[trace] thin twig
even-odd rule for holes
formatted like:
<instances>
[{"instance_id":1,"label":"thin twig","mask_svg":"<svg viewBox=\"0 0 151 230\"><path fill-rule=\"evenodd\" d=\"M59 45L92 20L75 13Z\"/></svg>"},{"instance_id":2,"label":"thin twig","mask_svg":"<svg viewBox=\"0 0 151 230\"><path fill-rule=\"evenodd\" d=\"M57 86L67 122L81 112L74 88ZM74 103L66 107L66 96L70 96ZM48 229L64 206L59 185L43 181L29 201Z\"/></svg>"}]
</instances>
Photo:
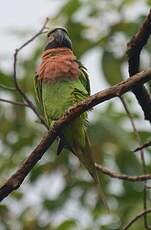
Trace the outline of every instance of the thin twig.
<instances>
[{"instance_id":1,"label":"thin twig","mask_svg":"<svg viewBox=\"0 0 151 230\"><path fill-rule=\"evenodd\" d=\"M139 146L143 145L142 144L140 136L138 131L137 130L137 129L133 120L133 118L124 99L123 97L120 97L120 99L130 120L132 126L138 142ZM148 210L147 209L147 183L145 180L144 185L144 197L143 201L144 199L143 205L144 203L144 211ZM140 149L141 159L142 163L143 173L146 174L146 165L145 160L144 153L143 149ZM147 214L144 214L144 224L146 228L147 229L151 229L149 225L148 224Z\"/></svg>"},{"instance_id":2,"label":"thin twig","mask_svg":"<svg viewBox=\"0 0 151 230\"><path fill-rule=\"evenodd\" d=\"M151 9L143 24L138 31L129 42L127 46L128 46L127 51L128 56L129 72L130 77L138 72L139 72L140 56L141 52L143 48L146 44L148 40L151 33ZM143 86L138 86L133 88L132 90L136 97L144 113L144 115L145 119L151 122L151 98L146 88L142 85Z\"/></svg>"},{"instance_id":3,"label":"thin twig","mask_svg":"<svg viewBox=\"0 0 151 230\"><path fill-rule=\"evenodd\" d=\"M13 101L1 98L0 97L0 101L3 102L15 105L22 106L29 107L29 105L24 103Z\"/></svg>"},{"instance_id":4,"label":"thin twig","mask_svg":"<svg viewBox=\"0 0 151 230\"><path fill-rule=\"evenodd\" d=\"M0 84L0 88L2 88L6 90L12 91L16 91L16 88L8 87Z\"/></svg>"},{"instance_id":5,"label":"thin twig","mask_svg":"<svg viewBox=\"0 0 151 230\"><path fill-rule=\"evenodd\" d=\"M16 172L16 173L12 175L0 189L0 201L2 200L9 195L9 194L20 186L25 178L35 165L41 158L47 150L57 137L62 129L74 119L81 115L82 113L103 102L119 96L120 95L122 95L132 89L134 86L145 83L151 79L151 69L147 70L149 71L144 71L130 78L125 81L123 81L105 90L99 92L89 97L84 101L74 106L67 112L57 121L55 123L51 130L49 130L48 134L43 138L39 144L33 151L25 161Z\"/></svg>"},{"instance_id":6,"label":"thin twig","mask_svg":"<svg viewBox=\"0 0 151 230\"><path fill-rule=\"evenodd\" d=\"M134 152L140 151L140 150L151 146L151 141L148 142L135 149Z\"/></svg>"},{"instance_id":7,"label":"thin twig","mask_svg":"<svg viewBox=\"0 0 151 230\"><path fill-rule=\"evenodd\" d=\"M13 76L14 82L16 89L20 94L29 106L37 116L43 125L48 129L48 127L45 121L42 116L41 116L32 102L26 95L21 88L18 83L17 78L17 74L16 70L17 64L17 60L19 52L26 46L33 41L41 34L42 34L44 29L45 29L46 25L47 24L49 19L47 18L44 24L37 34L36 34L22 45L17 49L15 51L14 55L13 72Z\"/></svg>"},{"instance_id":8,"label":"thin twig","mask_svg":"<svg viewBox=\"0 0 151 230\"><path fill-rule=\"evenodd\" d=\"M144 211L143 211L138 214L125 226L124 227L122 230L126 230L130 227L132 227L130 226L140 218L145 215L151 212L151 209L149 209Z\"/></svg>"},{"instance_id":9,"label":"thin twig","mask_svg":"<svg viewBox=\"0 0 151 230\"><path fill-rule=\"evenodd\" d=\"M49 18L47 17L42 27L39 31L40 32L38 32L32 37L18 48L17 51L18 52L24 48L26 46L33 41L38 37L40 37L38 36L42 34L46 32L43 32L45 28L48 28L46 26L49 20Z\"/></svg>"},{"instance_id":10,"label":"thin twig","mask_svg":"<svg viewBox=\"0 0 151 230\"><path fill-rule=\"evenodd\" d=\"M102 173L107 175L113 178L115 178L119 179L133 182L140 181L145 181L151 179L151 174L148 174L136 176L132 176L124 174L122 174L112 171L109 169L99 164L95 163L95 168L96 166L97 170L102 172Z\"/></svg>"}]
</instances>

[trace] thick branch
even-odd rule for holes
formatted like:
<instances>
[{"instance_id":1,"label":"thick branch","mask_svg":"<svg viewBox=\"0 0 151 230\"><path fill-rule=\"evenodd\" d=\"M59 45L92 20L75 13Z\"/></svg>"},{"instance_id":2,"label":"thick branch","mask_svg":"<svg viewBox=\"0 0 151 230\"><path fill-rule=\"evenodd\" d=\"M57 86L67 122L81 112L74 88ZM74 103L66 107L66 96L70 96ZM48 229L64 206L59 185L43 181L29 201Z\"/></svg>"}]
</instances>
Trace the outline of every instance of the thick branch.
<instances>
[{"instance_id":1,"label":"thick branch","mask_svg":"<svg viewBox=\"0 0 151 230\"><path fill-rule=\"evenodd\" d=\"M137 129L133 120L133 118L124 99L123 97L120 97L122 103L129 118L135 134L138 142L140 147L142 144L141 138L139 133ZM144 192L143 196L144 195L143 199L144 203L143 201L144 207L144 211L147 210L147 181L145 181L144 184ZM146 164L145 160L144 151L142 148L140 151L140 153L142 164L143 173L146 174L147 170L146 172ZM145 214L144 217L144 225L146 229L151 229L149 225L148 226L148 221L147 214Z\"/></svg>"},{"instance_id":2,"label":"thick branch","mask_svg":"<svg viewBox=\"0 0 151 230\"><path fill-rule=\"evenodd\" d=\"M140 55L143 48L147 42L151 33L151 9L143 24L136 35L132 38L128 45L128 51L129 61L128 59L129 67L129 72L130 76L138 72L139 72L140 59ZM151 98L146 88L142 85L143 86L138 86L133 88L133 90L132 90L136 97L144 113L144 115L145 119L151 122ZM144 175L146 172L145 160L144 156L143 149L140 149L141 157L143 168ZM145 183L144 190L144 210L147 210L147 190L146 185ZM147 229L151 229L151 228L148 224L147 216L145 213L144 218L145 228ZM141 141L139 135L137 135L139 142L140 147L141 145Z\"/></svg>"},{"instance_id":3,"label":"thick branch","mask_svg":"<svg viewBox=\"0 0 151 230\"><path fill-rule=\"evenodd\" d=\"M138 72L139 72L140 56L141 51L147 42L151 33L151 11L150 11L143 24L139 30L133 37L128 44L127 54L128 54L129 71L130 77ZM145 87L143 85L132 88L132 91L135 95L144 113L144 115L145 119L151 122L151 98Z\"/></svg>"},{"instance_id":4,"label":"thick branch","mask_svg":"<svg viewBox=\"0 0 151 230\"><path fill-rule=\"evenodd\" d=\"M125 174L121 174L116 172L114 172L105 167L102 166L102 165L95 163L95 165L98 171L101 171L102 173L107 175L113 178L115 178L119 179L133 182L138 181L145 181L151 179L151 174L148 174L136 176L130 176Z\"/></svg>"},{"instance_id":5,"label":"thick branch","mask_svg":"<svg viewBox=\"0 0 151 230\"><path fill-rule=\"evenodd\" d=\"M0 189L0 200L2 200L10 194L11 192L19 187L25 178L34 166L41 158L45 152L54 141L56 137L57 137L64 126L65 126L74 119L84 112L88 110L96 105L115 97L123 95L125 93L133 88L134 86L145 83L151 79L151 69L148 70L140 73L139 73L125 81L120 82L120 83L115 85L112 87L105 90L99 92L91 96L84 101L71 108L70 111L66 112L64 116L59 119L54 125L53 127L48 133L41 141L39 145L35 148L28 158L21 166L17 171L16 173L11 176L8 180Z\"/></svg>"}]
</instances>

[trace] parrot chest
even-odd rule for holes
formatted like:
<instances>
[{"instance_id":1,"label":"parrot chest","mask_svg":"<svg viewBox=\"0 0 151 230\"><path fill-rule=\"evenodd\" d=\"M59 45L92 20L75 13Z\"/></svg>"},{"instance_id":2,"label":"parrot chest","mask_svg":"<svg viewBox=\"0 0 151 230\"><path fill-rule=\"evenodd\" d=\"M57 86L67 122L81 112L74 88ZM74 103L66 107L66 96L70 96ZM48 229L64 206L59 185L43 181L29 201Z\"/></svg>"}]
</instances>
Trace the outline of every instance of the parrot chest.
<instances>
[{"instance_id":1,"label":"parrot chest","mask_svg":"<svg viewBox=\"0 0 151 230\"><path fill-rule=\"evenodd\" d=\"M86 94L84 87L81 85L79 80L73 80L66 79L54 82L44 83L43 82L42 93L43 101L45 113L48 120L56 120L60 118L64 113L64 112L68 110L68 108L72 106L82 100L84 96L83 96L82 92L85 92Z\"/></svg>"},{"instance_id":2,"label":"parrot chest","mask_svg":"<svg viewBox=\"0 0 151 230\"><path fill-rule=\"evenodd\" d=\"M76 58L73 54L69 49L63 49L59 48L52 51L45 51L43 58L38 70L38 79L47 82L49 81L50 82L63 79L63 77L64 79L67 75L70 79L75 80L78 78L79 72L79 66L77 62L76 63Z\"/></svg>"}]
</instances>

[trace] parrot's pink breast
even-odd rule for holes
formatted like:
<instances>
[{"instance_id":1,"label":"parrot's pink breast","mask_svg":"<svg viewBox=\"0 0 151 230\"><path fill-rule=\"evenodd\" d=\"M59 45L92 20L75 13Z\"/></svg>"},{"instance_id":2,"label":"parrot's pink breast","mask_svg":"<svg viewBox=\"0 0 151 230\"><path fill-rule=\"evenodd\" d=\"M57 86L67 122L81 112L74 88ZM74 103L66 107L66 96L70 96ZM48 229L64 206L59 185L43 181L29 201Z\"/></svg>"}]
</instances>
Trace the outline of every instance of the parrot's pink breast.
<instances>
[{"instance_id":1,"label":"parrot's pink breast","mask_svg":"<svg viewBox=\"0 0 151 230\"><path fill-rule=\"evenodd\" d=\"M67 48L56 48L54 49L50 49L45 51L42 56L42 61L39 67L37 72L39 81L40 80L49 81L54 81L65 78L69 78L73 79L73 80L78 78L79 70L79 66L77 62L76 63L76 58L71 50Z\"/></svg>"}]
</instances>

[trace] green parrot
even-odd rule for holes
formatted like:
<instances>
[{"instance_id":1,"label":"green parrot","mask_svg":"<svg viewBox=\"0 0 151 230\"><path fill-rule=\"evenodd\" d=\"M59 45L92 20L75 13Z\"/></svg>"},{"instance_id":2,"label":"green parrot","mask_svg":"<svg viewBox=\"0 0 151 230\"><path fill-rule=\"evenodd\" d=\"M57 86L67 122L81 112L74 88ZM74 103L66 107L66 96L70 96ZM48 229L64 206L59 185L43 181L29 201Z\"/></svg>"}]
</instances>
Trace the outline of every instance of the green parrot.
<instances>
[{"instance_id":1,"label":"green parrot","mask_svg":"<svg viewBox=\"0 0 151 230\"><path fill-rule=\"evenodd\" d=\"M60 27L54 29L48 33L48 37L46 47L45 47L41 58L41 62L38 68L37 73L35 79L35 87L38 100L42 112L48 125L51 129L55 121L56 121L71 107L84 100L90 95L90 85L88 75L86 70L77 60L73 53L72 48L72 43L65 28ZM86 129L87 127L87 113L85 112L78 117L69 124L61 131L59 135L60 141L58 147L57 154L60 154L63 148L66 148L79 158L79 159L87 169L97 185L98 190L102 200L105 206L108 207L106 201L103 191L101 190L100 181L95 167L89 140Z\"/></svg>"}]
</instances>

